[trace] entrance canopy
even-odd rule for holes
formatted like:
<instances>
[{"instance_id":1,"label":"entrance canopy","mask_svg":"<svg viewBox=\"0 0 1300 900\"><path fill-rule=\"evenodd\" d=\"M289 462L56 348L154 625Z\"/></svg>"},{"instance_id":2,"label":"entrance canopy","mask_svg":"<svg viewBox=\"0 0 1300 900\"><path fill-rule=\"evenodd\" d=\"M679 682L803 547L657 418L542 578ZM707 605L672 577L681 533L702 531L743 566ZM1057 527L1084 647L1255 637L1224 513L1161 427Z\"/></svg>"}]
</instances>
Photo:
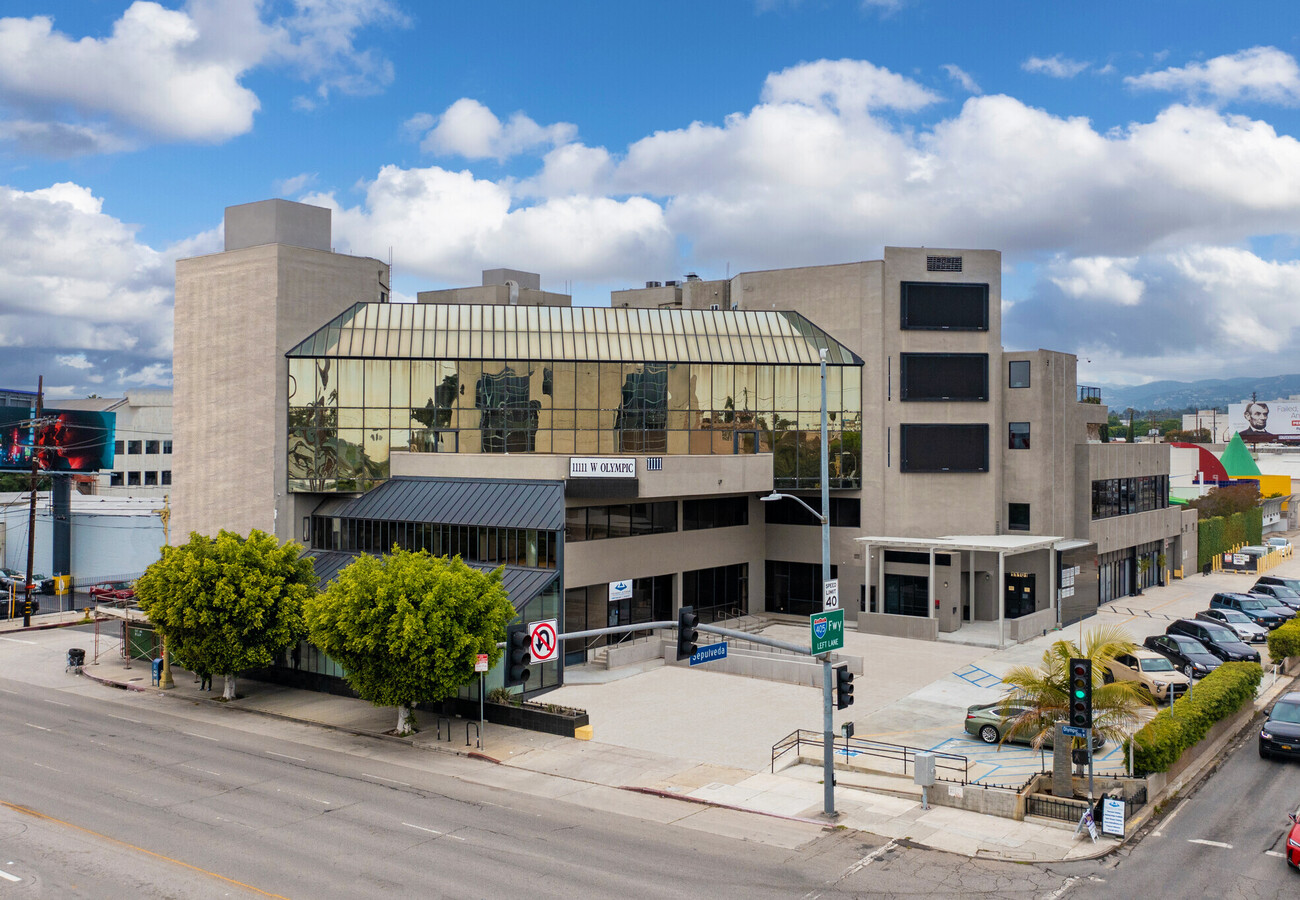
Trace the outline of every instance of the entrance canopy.
<instances>
[{"instance_id":1,"label":"entrance canopy","mask_svg":"<svg viewBox=\"0 0 1300 900\"><path fill-rule=\"evenodd\" d=\"M862 546L865 570L864 585L869 597L873 585L871 551L874 545L889 550L907 550L927 553L929 558L929 573L924 617L930 620L927 629L933 640L938 630L935 574L936 556L949 554L959 557L964 553L970 553L972 563L966 571L970 580L969 599L972 606L975 602L975 571L973 563L975 553L996 553L998 562L997 589L993 601L997 611L997 646L1004 646L1005 636L1006 603L1001 594L1006 583L1006 558L1020 554L1049 552L1067 548L1071 542L1061 536L1023 535L948 535L931 537L868 536L853 539ZM1053 618L1060 619L1057 601L1056 566L1049 561L1047 572L1049 606L1042 613L1053 610ZM886 605L882 602L875 612L884 618ZM884 573L886 562L882 556L879 572ZM952 625L960 629L961 620L957 619ZM869 616L859 619L861 628Z\"/></svg>"}]
</instances>

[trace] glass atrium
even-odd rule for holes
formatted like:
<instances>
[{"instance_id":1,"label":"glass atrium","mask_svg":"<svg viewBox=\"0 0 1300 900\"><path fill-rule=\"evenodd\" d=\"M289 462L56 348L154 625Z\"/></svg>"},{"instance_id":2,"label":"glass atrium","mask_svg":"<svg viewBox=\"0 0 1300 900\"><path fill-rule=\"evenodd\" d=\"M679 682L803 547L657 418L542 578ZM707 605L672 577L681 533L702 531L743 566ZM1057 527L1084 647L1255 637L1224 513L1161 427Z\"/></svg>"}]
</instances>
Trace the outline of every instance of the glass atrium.
<instances>
[{"instance_id":1,"label":"glass atrium","mask_svg":"<svg viewBox=\"0 0 1300 900\"><path fill-rule=\"evenodd\" d=\"M310 492L363 491L388 478L391 451L442 453L550 453L567 455L772 453L777 489L818 489L820 454L820 349L827 349L827 393L830 488L860 487L861 433L861 359L798 313L787 311L712 311L669 309L360 303L341 314L289 352L289 490Z\"/></svg>"}]
</instances>

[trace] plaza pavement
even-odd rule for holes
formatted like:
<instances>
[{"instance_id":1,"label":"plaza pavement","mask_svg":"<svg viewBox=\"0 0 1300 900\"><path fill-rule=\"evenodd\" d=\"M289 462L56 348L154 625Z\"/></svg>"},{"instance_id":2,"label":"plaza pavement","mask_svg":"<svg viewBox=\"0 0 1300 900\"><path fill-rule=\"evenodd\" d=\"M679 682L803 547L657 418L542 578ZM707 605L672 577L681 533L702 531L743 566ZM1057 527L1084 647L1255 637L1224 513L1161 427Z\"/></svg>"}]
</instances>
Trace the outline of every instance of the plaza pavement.
<instances>
[{"instance_id":1,"label":"plaza pavement","mask_svg":"<svg viewBox=\"0 0 1300 900\"><path fill-rule=\"evenodd\" d=\"M385 735L395 725L395 711L356 700L241 679L239 701L218 704L219 691L201 694L190 674L176 669L176 688L163 693L150 685L150 669L138 661L126 668L112 627L105 627L99 663L87 665L82 679L63 672L67 646L88 646L90 636L57 628L22 629L20 621L0 621L0 678L82 693L113 702L120 697L110 685L220 709L232 728L261 715L407 745L413 753L432 751L474 756L502 764L485 781L562 798L586 796L593 785L626 790L600 795L609 808L653 819L655 812L629 790L806 821L822 821L821 769L797 764L769 772L771 745L796 728L821 731L821 690L691 669L651 664L612 672L574 668L569 685L548 695L548 701L588 709L596 739L582 742L487 723L481 750L458 719L449 731L422 715L423 732L402 740ZM1016 664L1036 665L1049 644L1063 636L1078 639L1078 625L1003 649L848 633L845 652L863 656L867 673L856 681L855 706L836 716L836 728L851 717L859 737L959 753L965 706L997 698L999 676ZM837 772L836 824L968 856L1036 861L1090 857L1114 848L1116 840L1076 838L1070 826L1043 820L1019 822L948 808L923 809L917 791L904 780L855 772ZM1249 575L1196 576L1113 603L1081 624L1084 631L1098 624L1121 624L1137 639L1163 631L1167 619L1205 609L1214 590L1243 590L1254 581ZM1018 772L1038 770L1038 753L968 742L993 782L1024 782ZM788 641L807 637L796 626L773 625L763 633ZM38 616L33 625L53 626L76 615ZM1287 561L1275 574L1300 574L1300 560ZM1112 771L1122 770L1122 761L1107 759Z\"/></svg>"}]
</instances>

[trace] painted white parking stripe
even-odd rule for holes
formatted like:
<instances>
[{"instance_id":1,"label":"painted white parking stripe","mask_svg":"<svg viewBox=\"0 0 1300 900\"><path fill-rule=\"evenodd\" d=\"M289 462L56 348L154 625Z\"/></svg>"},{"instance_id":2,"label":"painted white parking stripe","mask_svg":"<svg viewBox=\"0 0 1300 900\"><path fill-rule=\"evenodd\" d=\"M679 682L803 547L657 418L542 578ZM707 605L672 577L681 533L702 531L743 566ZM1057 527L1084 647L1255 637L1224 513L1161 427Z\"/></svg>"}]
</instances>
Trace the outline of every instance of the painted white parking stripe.
<instances>
[{"instance_id":1,"label":"painted white parking stripe","mask_svg":"<svg viewBox=\"0 0 1300 900\"><path fill-rule=\"evenodd\" d=\"M410 784L366 773L362 773L363 777L373 778L378 780L400 785L403 786L410 786Z\"/></svg>"},{"instance_id":2,"label":"painted white parking stripe","mask_svg":"<svg viewBox=\"0 0 1300 900\"><path fill-rule=\"evenodd\" d=\"M1 877L12 882L20 882L22 879L7 872L0 870L0 877Z\"/></svg>"},{"instance_id":3,"label":"painted white parking stripe","mask_svg":"<svg viewBox=\"0 0 1300 900\"><path fill-rule=\"evenodd\" d=\"M1215 847L1225 849L1233 849L1233 845L1226 843L1205 839L1189 839L1188 842L1202 845Z\"/></svg>"},{"instance_id":4,"label":"painted white parking stripe","mask_svg":"<svg viewBox=\"0 0 1300 900\"><path fill-rule=\"evenodd\" d=\"M403 822L404 826L431 833L435 835L447 837L464 842L465 838L421 826Z\"/></svg>"},{"instance_id":5,"label":"painted white parking stripe","mask_svg":"<svg viewBox=\"0 0 1300 900\"><path fill-rule=\"evenodd\" d=\"M49 699L45 699L44 703L45 702L60 706L66 707L70 706L70 704L54 701Z\"/></svg>"},{"instance_id":6,"label":"painted white parking stripe","mask_svg":"<svg viewBox=\"0 0 1300 900\"><path fill-rule=\"evenodd\" d=\"M1274 857L1281 858L1285 858L1285 853L1280 851L1272 850L1267 850L1264 854Z\"/></svg>"},{"instance_id":7,"label":"painted white parking stripe","mask_svg":"<svg viewBox=\"0 0 1300 900\"><path fill-rule=\"evenodd\" d=\"M219 739L212 737L207 736L189 732L183 732L183 734L196 737L214 742L219 742Z\"/></svg>"},{"instance_id":8,"label":"painted white parking stripe","mask_svg":"<svg viewBox=\"0 0 1300 900\"><path fill-rule=\"evenodd\" d=\"M24 723L29 727L36 728L40 730L50 731L52 729L30 723Z\"/></svg>"},{"instance_id":9,"label":"painted white parking stripe","mask_svg":"<svg viewBox=\"0 0 1300 900\"><path fill-rule=\"evenodd\" d=\"M264 751L269 755L297 761L304 761L306 759L279 753L272 751Z\"/></svg>"}]
</instances>

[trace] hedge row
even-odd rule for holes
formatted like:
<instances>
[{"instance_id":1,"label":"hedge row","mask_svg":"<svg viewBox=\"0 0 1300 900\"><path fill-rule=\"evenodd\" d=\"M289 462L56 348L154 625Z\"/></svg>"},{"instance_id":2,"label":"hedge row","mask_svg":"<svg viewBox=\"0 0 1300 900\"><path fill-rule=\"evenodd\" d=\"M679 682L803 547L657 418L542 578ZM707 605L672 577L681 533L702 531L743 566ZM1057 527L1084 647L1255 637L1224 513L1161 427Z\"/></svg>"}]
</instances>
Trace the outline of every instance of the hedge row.
<instances>
[{"instance_id":1,"label":"hedge row","mask_svg":"<svg viewBox=\"0 0 1300 900\"><path fill-rule=\"evenodd\" d=\"M1231 716L1252 700L1262 678L1262 666L1252 662L1230 662L1222 665L1196 684L1192 693L1184 696L1160 713L1133 736L1135 770L1140 775L1166 771L1176 763L1184 751L1200 742L1216 723Z\"/></svg>"},{"instance_id":2,"label":"hedge row","mask_svg":"<svg viewBox=\"0 0 1300 900\"><path fill-rule=\"evenodd\" d=\"M1280 627L1269 632L1267 639L1267 644L1272 661L1279 662L1287 657L1300 657L1300 619L1292 619Z\"/></svg>"},{"instance_id":3,"label":"hedge row","mask_svg":"<svg viewBox=\"0 0 1300 900\"><path fill-rule=\"evenodd\" d=\"M1262 508L1256 508L1236 513L1228 517L1214 517L1198 521L1198 568L1202 569L1218 555L1226 553L1239 546L1260 544L1262 540Z\"/></svg>"}]
</instances>

